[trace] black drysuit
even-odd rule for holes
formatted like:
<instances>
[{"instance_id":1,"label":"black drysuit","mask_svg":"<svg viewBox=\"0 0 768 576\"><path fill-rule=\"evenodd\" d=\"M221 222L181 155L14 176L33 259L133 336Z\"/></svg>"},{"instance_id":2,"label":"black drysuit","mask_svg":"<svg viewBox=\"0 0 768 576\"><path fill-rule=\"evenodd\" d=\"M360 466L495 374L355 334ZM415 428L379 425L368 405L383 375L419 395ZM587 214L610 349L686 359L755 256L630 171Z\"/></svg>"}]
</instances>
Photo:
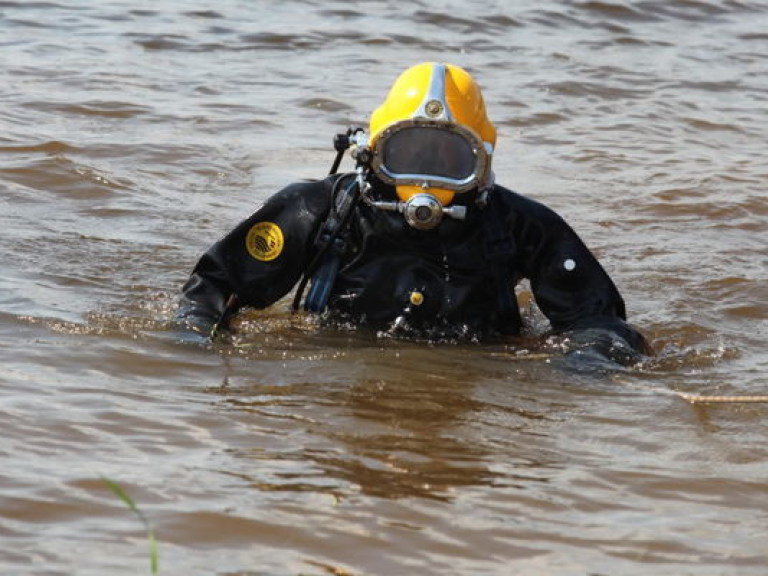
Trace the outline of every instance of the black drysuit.
<instances>
[{"instance_id":1,"label":"black drysuit","mask_svg":"<svg viewBox=\"0 0 768 576\"><path fill-rule=\"evenodd\" d=\"M519 333L522 327L513 287L521 278L528 278L537 305L550 322L554 333L580 334L597 332L638 352L647 351L643 336L625 321L625 304L611 279L569 225L550 208L497 185L489 193L484 208L477 205L474 192L457 195L456 203L466 202L468 213L464 221L447 217L433 230L414 230L399 213L382 210L360 200L352 211L339 271L330 289L327 309L330 316L379 329L400 325L416 334L481 337ZM284 296L297 284L317 252L316 239L333 203L332 186L340 176L332 176L324 180L294 183L268 199L257 211L209 249L200 259L184 287L177 319L187 327L208 333L228 308L265 308ZM394 199L394 189L372 179L374 198ZM272 236L253 234L260 229L268 229ZM273 242L276 229L282 237Z\"/></svg>"}]
</instances>

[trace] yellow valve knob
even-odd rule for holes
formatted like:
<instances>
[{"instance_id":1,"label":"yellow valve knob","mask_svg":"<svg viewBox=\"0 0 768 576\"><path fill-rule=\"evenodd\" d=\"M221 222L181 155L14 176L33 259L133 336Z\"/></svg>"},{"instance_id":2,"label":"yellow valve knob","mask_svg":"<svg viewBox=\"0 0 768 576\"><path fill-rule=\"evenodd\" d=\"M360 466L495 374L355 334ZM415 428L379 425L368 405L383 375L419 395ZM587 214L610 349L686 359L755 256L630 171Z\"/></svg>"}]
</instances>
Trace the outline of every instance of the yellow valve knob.
<instances>
[{"instance_id":1,"label":"yellow valve knob","mask_svg":"<svg viewBox=\"0 0 768 576\"><path fill-rule=\"evenodd\" d=\"M424 297L422 293L417 291L413 291L410 295L410 303L415 306L419 306L423 303L424 299Z\"/></svg>"}]
</instances>

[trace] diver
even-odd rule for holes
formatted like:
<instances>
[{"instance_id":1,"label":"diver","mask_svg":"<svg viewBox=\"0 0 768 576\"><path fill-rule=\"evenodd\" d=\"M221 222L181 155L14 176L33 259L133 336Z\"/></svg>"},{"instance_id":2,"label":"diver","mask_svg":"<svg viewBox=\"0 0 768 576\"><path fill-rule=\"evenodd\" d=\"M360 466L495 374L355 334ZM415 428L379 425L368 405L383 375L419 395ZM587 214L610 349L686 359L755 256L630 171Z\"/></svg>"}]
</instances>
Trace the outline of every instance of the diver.
<instances>
[{"instance_id":1,"label":"diver","mask_svg":"<svg viewBox=\"0 0 768 576\"><path fill-rule=\"evenodd\" d=\"M496 129L488 118L480 88L470 74L456 65L427 62L409 68L396 79L383 103L371 115L368 132L353 128L335 138L337 155L328 178L294 183L279 191L202 255L183 288L176 319L177 325L209 339L228 329L231 317L244 308L264 309L296 289L292 305L321 315L324 320L427 338L467 338L484 341L518 335L525 329L514 287L527 278L537 306L550 322L551 334L560 335L572 351L588 351L627 365L651 350L640 332L626 321L625 304L614 283L572 228L550 208L495 183L492 162L496 144ZM348 150L355 163L354 171L337 175L339 163Z\"/></svg>"}]
</instances>

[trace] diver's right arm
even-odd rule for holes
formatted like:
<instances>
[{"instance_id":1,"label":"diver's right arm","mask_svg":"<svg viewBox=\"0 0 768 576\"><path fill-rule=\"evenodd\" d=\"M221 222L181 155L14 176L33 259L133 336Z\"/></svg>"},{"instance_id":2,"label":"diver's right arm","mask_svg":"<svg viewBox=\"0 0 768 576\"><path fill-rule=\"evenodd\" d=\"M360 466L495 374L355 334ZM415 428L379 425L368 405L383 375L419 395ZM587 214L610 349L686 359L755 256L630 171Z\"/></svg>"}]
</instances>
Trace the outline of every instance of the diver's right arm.
<instances>
[{"instance_id":1,"label":"diver's right arm","mask_svg":"<svg viewBox=\"0 0 768 576\"><path fill-rule=\"evenodd\" d=\"M329 189L325 182L301 182L287 187L273 196L259 209L206 251L197 263L183 287L175 321L177 329L210 339L217 328L226 328L226 319L241 307L265 308L287 294L300 278L312 255L316 231L327 213L330 201Z\"/></svg>"}]
</instances>

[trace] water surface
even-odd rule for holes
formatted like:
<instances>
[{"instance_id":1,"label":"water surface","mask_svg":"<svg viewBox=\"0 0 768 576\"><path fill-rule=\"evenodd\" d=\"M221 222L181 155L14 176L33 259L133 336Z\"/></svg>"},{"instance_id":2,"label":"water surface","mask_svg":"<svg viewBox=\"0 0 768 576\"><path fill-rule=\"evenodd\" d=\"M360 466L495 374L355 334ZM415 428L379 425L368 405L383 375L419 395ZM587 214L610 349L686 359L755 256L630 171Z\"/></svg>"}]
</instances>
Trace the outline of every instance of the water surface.
<instances>
[{"instance_id":1,"label":"water surface","mask_svg":"<svg viewBox=\"0 0 768 576\"><path fill-rule=\"evenodd\" d=\"M142 524L100 479L108 476L129 493L157 532L161 574L338 574L716 575L765 574L768 476L766 410L761 404L691 405L674 394L768 395L768 256L766 245L768 7L760 1L366 2L137 2L64 2L0 1L0 39L3 87L0 97L0 351L0 569L9 574L113 575L149 573L149 548ZM297 179L323 176L332 162L332 134L364 122L402 68L423 60L446 60L470 69L484 88L488 109L500 132L495 168L499 182L558 209L599 257L626 298L631 321L647 334L658 355L640 365L614 373L573 371L536 340L491 346L400 341L382 336L320 329L309 319L289 315L289 300L242 320L240 339L208 349L164 340L179 288L202 251L279 188ZM537 330L545 327L535 309L525 316Z\"/></svg>"}]
</instances>

